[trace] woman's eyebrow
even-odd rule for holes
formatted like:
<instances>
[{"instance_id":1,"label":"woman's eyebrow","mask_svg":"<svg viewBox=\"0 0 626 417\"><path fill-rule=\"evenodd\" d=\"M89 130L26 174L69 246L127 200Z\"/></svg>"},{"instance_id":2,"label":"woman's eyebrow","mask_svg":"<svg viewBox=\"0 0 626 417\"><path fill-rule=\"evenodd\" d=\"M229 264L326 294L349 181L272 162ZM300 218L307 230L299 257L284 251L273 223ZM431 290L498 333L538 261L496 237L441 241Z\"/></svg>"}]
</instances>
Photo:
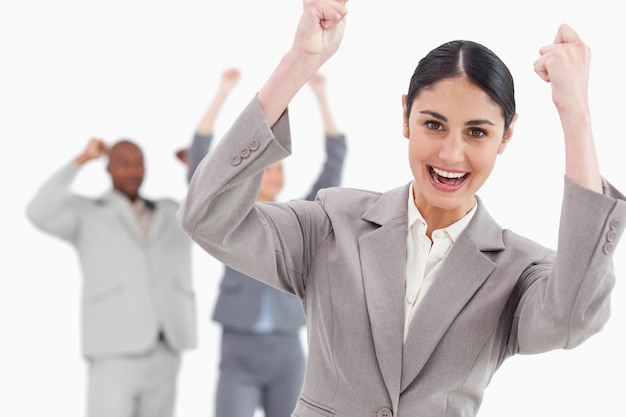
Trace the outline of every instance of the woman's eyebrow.
<instances>
[{"instance_id":1,"label":"woman's eyebrow","mask_svg":"<svg viewBox=\"0 0 626 417\"><path fill-rule=\"evenodd\" d=\"M470 125L481 125L486 124L494 126L496 126L495 124L488 120L484 119L478 119L476 120L471 120L466 122L465 125L469 126Z\"/></svg>"},{"instance_id":2,"label":"woman's eyebrow","mask_svg":"<svg viewBox=\"0 0 626 417\"><path fill-rule=\"evenodd\" d=\"M419 112L421 113L419 114L427 114L432 116L445 122L448 122L448 119L444 116L436 112L429 110L423 110Z\"/></svg>"},{"instance_id":3,"label":"woman's eyebrow","mask_svg":"<svg viewBox=\"0 0 626 417\"><path fill-rule=\"evenodd\" d=\"M495 124L490 121L486 119L477 119L475 120L470 120L465 123L466 126L472 126L488 124L489 125L496 126ZM421 109L420 114L427 114L445 122L449 122L447 118L441 114L437 112L429 110L422 110Z\"/></svg>"}]
</instances>

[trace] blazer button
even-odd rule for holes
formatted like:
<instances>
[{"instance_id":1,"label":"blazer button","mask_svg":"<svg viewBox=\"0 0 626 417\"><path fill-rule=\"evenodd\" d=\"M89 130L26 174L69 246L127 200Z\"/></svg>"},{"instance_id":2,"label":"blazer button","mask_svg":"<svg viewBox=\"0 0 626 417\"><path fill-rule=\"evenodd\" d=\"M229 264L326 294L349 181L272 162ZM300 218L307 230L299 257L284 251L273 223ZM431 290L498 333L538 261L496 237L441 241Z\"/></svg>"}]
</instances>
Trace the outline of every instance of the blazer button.
<instances>
[{"instance_id":1,"label":"blazer button","mask_svg":"<svg viewBox=\"0 0 626 417\"><path fill-rule=\"evenodd\" d=\"M250 142L248 146L251 151L255 151L259 149L260 145L259 141L255 139Z\"/></svg>"},{"instance_id":2,"label":"blazer button","mask_svg":"<svg viewBox=\"0 0 626 417\"><path fill-rule=\"evenodd\" d=\"M393 417L393 413L387 408L383 408L379 410L377 414L377 417Z\"/></svg>"},{"instance_id":3,"label":"blazer button","mask_svg":"<svg viewBox=\"0 0 626 417\"><path fill-rule=\"evenodd\" d=\"M614 246L613 243L609 242L603 246L603 250L605 254L609 254L614 250Z\"/></svg>"},{"instance_id":4,"label":"blazer button","mask_svg":"<svg viewBox=\"0 0 626 417\"><path fill-rule=\"evenodd\" d=\"M610 223L610 228L613 230L618 229L621 223L619 218L618 220L617 218L615 219L613 219Z\"/></svg>"},{"instance_id":5,"label":"blazer button","mask_svg":"<svg viewBox=\"0 0 626 417\"><path fill-rule=\"evenodd\" d=\"M606 238L608 242L611 242L615 240L617 236L617 232L614 230L609 230L611 231L607 232Z\"/></svg>"},{"instance_id":6,"label":"blazer button","mask_svg":"<svg viewBox=\"0 0 626 417\"><path fill-rule=\"evenodd\" d=\"M251 151L250 148L246 147L242 147L240 150L239 154L242 158L246 158L250 156Z\"/></svg>"},{"instance_id":7,"label":"blazer button","mask_svg":"<svg viewBox=\"0 0 626 417\"><path fill-rule=\"evenodd\" d=\"M231 157L231 161L230 161L233 166L237 166L241 163L242 159L240 155L239 154L235 154Z\"/></svg>"}]
</instances>

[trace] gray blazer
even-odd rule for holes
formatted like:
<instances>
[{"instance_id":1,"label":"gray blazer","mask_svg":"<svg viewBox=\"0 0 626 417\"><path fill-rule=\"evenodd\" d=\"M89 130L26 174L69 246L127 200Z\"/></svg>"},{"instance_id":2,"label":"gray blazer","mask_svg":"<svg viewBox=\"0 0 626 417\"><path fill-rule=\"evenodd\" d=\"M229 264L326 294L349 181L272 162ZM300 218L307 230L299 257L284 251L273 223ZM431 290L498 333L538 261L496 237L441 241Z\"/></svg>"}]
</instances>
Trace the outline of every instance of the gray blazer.
<instances>
[{"instance_id":1,"label":"gray blazer","mask_svg":"<svg viewBox=\"0 0 626 417\"><path fill-rule=\"evenodd\" d=\"M212 154L200 164L177 216L187 233L213 256L271 285L297 295L304 304L309 342L307 374L294 417L347 416L455 417L476 415L490 378L506 358L518 353L529 354L577 346L602 328L610 316L610 293L614 283L612 255L626 224L626 203L623 195L606 183L604 196L565 180L558 253L502 228L491 218L479 198L476 215L449 253L415 315L403 344L403 323L408 184L384 193L332 188L320 192L315 202L295 201L283 204L255 204L261 169L290 153L289 125L286 113L270 131L257 102L253 100ZM244 146L251 150L246 158L234 157Z\"/></svg>"},{"instance_id":2,"label":"gray blazer","mask_svg":"<svg viewBox=\"0 0 626 417\"><path fill-rule=\"evenodd\" d=\"M96 199L72 194L70 186L80 168L71 162L55 174L42 186L27 207L27 216L41 230L70 242L77 250L83 277L82 302L82 338L84 355L92 358L113 354L141 353L153 347L161 330L172 347L179 350L196 346L196 309L191 277L191 242L174 220L179 205L170 199L148 202L155 210L148 243L143 240L128 199L119 192L111 191Z\"/></svg>"},{"instance_id":3,"label":"gray blazer","mask_svg":"<svg viewBox=\"0 0 626 417\"><path fill-rule=\"evenodd\" d=\"M213 313L213 319L226 328L242 331L250 330L258 318L261 306L262 297L265 295L269 297L271 309L270 314L276 331L282 332L289 331L296 331L306 323L301 302L298 298L255 280L229 266L225 266L224 273L220 286L220 291ZM305 200L313 200L320 189L339 185L346 153L346 142L344 134L336 137L326 137L326 160L319 176ZM214 136L195 134L188 153L190 164L187 179L191 179L199 163L207 154Z\"/></svg>"}]
</instances>

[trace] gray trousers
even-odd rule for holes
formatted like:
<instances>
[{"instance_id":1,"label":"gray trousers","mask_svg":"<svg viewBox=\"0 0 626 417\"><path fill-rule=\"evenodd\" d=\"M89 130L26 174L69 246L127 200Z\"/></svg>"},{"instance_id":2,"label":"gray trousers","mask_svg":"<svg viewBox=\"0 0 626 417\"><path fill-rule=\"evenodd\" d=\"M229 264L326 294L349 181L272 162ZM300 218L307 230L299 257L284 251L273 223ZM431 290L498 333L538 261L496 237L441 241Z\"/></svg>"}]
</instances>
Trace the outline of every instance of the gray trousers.
<instances>
[{"instance_id":1,"label":"gray trousers","mask_svg":"<svg viewBox=\"0 0 626 417\"><path fill-rule=\"evenodd\" d=\"M87 409L87 417L172 417L175 403L177 377L180 364L180 357L179 353L172 351L163 341L159 341L153 350L142 355L126 356L113 356L109 358L101 358L90 361L89 366Z\"/></svg>"},{"instance_id":2,"label":"gray trousers","mask_svg":"<svg viewBox=\"0 0 626 417\"><path fill-rule=\"evenodd\" d=\"M262 408L266 417L289 417L294 409L302 386L305 369L305 362L303 350L298 332L260 334L240 332L231 332L225 329L222 336L221 358L216 400L216 416L239 417L252 417L257 407Z\"/></svg>"}]
</instances>

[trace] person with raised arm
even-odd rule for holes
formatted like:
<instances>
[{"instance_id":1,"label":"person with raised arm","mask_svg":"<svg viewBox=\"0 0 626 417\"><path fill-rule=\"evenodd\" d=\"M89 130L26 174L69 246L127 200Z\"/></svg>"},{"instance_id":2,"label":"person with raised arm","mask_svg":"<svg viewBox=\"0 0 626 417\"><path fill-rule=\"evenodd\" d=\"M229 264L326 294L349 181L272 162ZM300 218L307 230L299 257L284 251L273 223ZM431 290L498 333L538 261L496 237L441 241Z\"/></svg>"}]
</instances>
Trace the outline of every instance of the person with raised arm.
<instances>
[{"instance_id":1,"label":"person with raised arm","mask_svg":"<svg viewBox=\"0 0 626 417\"><path fill-rule=\"evenodd\" d=\"M459 39L439 45L420 60L402 98L403 134L407 139L411 180L385 193L345 188L320 190L315 200L280 203L255 202L264 168L291 154L288 105L297 92L338 49L345 26L346 1L306 0L293 43L276 68L215 149L199 166L177 216L182 227L202 248L231 267L300 298L306 313L309 349L305 381L293 414L298 417L415 416L477 416L486 388L498 368L511 356L574 348L602 329L610 315L610 295L615 281L612 259L626 224L626 198L600 174L592 131L587 93L589 77L589 48L570 26L560 25L554 43L541 48L534 70L552 86L552 97L562 123L566 165L557 251L499 226L477 194L512 138L517 119L513 79L507 67L493 51L475 42Z\"/></svg>"},{"instance_id":2,"label":"person with raised arm","mask_svg":"<svg viewBox=\"0 0 626 417\"><path fill-rule=\"evenodd\" d=\"M178 376L183 351L196 347L196 308L191 269L191 241L179 227L175 218L179 203L169 198L150 199L140 192L145 172L144 153L137 143L128 139L122 139L109 146L101 138L92 138L80 154L65 164L42 185L28 204L27 216L38 229L66 241L76 249L82 272L82 351L88 366L87 417L170 417L174 414ZM72 192L72 184L85 165L101 158L107 158L106 170L111 182L111 189L96 198Z\"/></svg>"},{"instance_id":3,"label":"person with raised arm","mask_svg":"<svg viewBox=\"0 0 626 417\"><path fill-rule=\"evenodd\" d=\"M225 266L219 292L212 318L222 326L219 374L216 393L215 416L252 417L257 408L261 408L266 416L279 417L289 417L296 403L303 382L305 366L305 355L301 340L300 331L306 323L301 303L298 298L260 282L232 268ZM317 72L308 82L317 100L323 119L326 160L318 177L304 199L313 200L319 190L340 185L347 147L345 135L338 127L331 111L326 88L326 77ZM197 126L190 148L177 151L176 155L189 166L187 178L191 179L197 166L209 151L214 135L213 130L217 116L227 96L240 78L240 71L235 68L223 71L217 93ZM265 169L256 201L274 202L284 186L283 164L279 161L272 164Z\"/></svg>"}]
</instances>

